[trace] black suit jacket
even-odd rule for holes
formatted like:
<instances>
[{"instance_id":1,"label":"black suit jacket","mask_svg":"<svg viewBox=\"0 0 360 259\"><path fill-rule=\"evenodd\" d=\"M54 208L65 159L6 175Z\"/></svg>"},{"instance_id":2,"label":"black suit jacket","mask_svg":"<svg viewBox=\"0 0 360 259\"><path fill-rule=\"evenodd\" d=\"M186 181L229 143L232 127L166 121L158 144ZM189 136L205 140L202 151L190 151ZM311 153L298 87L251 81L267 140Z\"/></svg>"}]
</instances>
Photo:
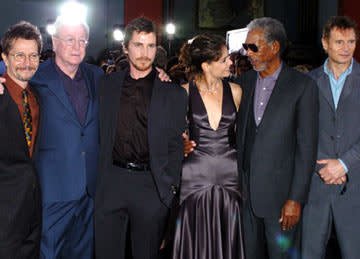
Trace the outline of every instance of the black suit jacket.
<instances>
[{"instance_id":1,"label":"black suit jacket","mask_svg":"<svg viewBox=\"0 0 360 259\"><path fill-rule=\"evenodd\" d=\"M178 85L162 82L156 76L152 93L148 117L148 140L149 146L151 171L160 199L166 206L171 207L174 196L174 187L178 186L180 181L183 155L183 143L182 134L185 128L185 122L187 102L187 95L185 90ZM117 72L103 78L99 83L99 112L100 138L99 173L97 183L97 188L96 203L101 202L101 194L106 186L104 179L106 178L107 168L113 164L112 154L116 132L117 122L117 113L119 105L122 85L125 77L129 71L125 71Z\"/></svg>"},{"instance_id":2,"label":"black suit jacket","mask_svg":"<svg viewBox=\"0 0 360 259\"><path fill-rule=\"evenodd\" d=\"M283 66L268 103L261 122L258 127L250 158L250 169L245 173L244 164L245 140L248 134L246 130L252 102L258 74L253 69L236 81L243 87L243 96L238 116L237 127L238 167L245 196L251 203L254 212L258 217L272 218L279 217L283 206L286 200L293 200L304 204L307 200L310 182L316 159L318 135L318 92L315 82L308 77L283 64Z\"/></svg>"},{"instance_id":3,"label":"black suit jacket","mask_svg":"<svg viewBox=\"0 0 360 259\"><path fill-rule=\"evenodd\" d=\"M39 258L39 253L41 230L41 201L40 188L37 174L35 170L33 158L30 158L25 136L23 123L17 106L11 97L6 87L4 94L0 96L0 181L0 258ZM38 130L33 156L36 154L38 140L40 133ZM33 93L37 96L33 88Z\"/></svg>"}]
</instances>

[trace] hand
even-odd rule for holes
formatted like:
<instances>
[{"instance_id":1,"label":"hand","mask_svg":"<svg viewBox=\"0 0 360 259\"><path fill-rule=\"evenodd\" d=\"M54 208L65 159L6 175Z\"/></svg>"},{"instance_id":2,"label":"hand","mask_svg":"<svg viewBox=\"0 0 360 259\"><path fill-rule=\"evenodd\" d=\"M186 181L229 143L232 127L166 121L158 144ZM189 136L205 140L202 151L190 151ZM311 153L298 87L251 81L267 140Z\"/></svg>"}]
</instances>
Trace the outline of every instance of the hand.
<instances>
[{"instance_id":1,"label":"hand","mask_svg":"<svg viewBox=\"0 0 360 259\"><path fill-rule=\"evenodd\" d=\"M318 160L317 163L325 166L318 171L318 172L320 176L326 184L341 184L345 182L346 181L346 177L345 175L346 173L344 168L338 159L325 159L321 160Z\"/></svg>"},{"instance_id":2,"label":"hand","mask_svg":"<svg viewBox=\"0 0 360 259\"><path fill-rule=\"evenodd\" d=\"M157 67L156 68L156 69L159 73L158 78L159 76L160 81L165 82L171 82L171 80L167 73L162 69Z\"/></svg>"},{"instance_id":3,"label":"hand","mask_svg":"<svg viewBox=\"0 0 360 259\"><path fill-rule=\"evenodd\" d=\"M168 242L168 240L164 239L162 241L159 249L161 250L164 249Z\"/></svg>"},{"instance_id":4,"label":"hand","mask_svg":"<svg viewBox=\"0 0 360 259\"><path fill-rule=\"evenodd\" d=\"M1 84L3 83L7 80L4 79L6 78L0 77L0 95L4 94L4 86Z\"/></svg>"},{"instance_id":5,"label":"hand","mask_svg":"<svg viewBox=\"0 0 360 259\"><path fill-rule=\"evenodd\" d=\"M189 138L189 136L185 133L183 133L182 135L184 139L184 157L187 157L189 153L190 153L195 149L193 148L197 145L196 144L194 141L190 141Z\"/></svg>"},{"instance_id":6,"label":"hand","mask_svg":"<svg viewBox=\"0 0 360 259\"><path fill-rule=\"evenodd\" d=\"M300 203L292 200L287 200L281 211L281 217L279 221L282 225L282 229L285 230L289 230L292 228L299 222L301 214L301 207Z\"/></svg>"}]
</instances>

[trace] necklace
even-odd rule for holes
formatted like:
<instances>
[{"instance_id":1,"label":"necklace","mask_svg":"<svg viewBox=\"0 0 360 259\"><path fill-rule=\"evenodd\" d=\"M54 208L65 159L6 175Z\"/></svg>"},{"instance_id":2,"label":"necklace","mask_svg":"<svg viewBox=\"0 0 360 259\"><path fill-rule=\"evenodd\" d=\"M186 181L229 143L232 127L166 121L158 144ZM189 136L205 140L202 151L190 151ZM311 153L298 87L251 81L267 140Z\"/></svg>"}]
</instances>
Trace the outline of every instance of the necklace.
<instances>
[{"instance_id":1,"label":"necklace","mask_svg":"<svg viewBox=\"0 0 360 259\"><path fill-rule=\"evenodd\" d=\"M198 85L199 90L205 93L213 93L217 92L217 89L218 91L220 85L218 83L214 88L208 89L210 88L203 88L199 86Z\"/></svg>"}]
</instances>

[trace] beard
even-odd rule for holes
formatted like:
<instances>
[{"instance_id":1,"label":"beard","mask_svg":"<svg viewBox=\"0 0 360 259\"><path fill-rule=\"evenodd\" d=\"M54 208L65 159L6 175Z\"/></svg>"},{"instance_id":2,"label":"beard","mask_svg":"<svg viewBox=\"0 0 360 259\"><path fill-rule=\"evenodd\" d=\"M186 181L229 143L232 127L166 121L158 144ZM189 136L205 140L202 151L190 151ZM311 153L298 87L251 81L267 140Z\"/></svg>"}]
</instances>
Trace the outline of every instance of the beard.
<instances>
[{"instance_id":1,"label":"beard","mask_svg":"<svg viewBox=\"0 0 360 259\"><path fill-rule=\"evenodd\" d=\"M17 67L15 70L15 76L18 80L26 82L30 80L35 73L37 69L37 67L31 66L26 66L24 67ZM27 71L30 73L27 75L22 75L18 72L21 71Z\"/></svg>"},{"instance_id":2,"label":"beard","mask_svg":"<svg viewBox=\"0 0 360 259\"><path fill-rule=\"evenodd\" d=\"M146 71L150 68L152 67L153 63L151 59L146 57L142 57L140 58L136 58L135 62L131 62L131 59L130 61L135 68L139 71Z\"/></svg>"},{"instance_id":3,"label":"beard","mask_svg":"<svg viewBox=\"0 0 360 259\"><path fill-rule=\"evenodd\" d=\"M257 60L253 60L249 58L249 60L252 66L253 70L257 71L258 72L264 71L266 67L266 65L264 64L259 64L257 65L261 65L256 68L254 64L253 66L253 62Z\"/></svg>"}]
</instances>

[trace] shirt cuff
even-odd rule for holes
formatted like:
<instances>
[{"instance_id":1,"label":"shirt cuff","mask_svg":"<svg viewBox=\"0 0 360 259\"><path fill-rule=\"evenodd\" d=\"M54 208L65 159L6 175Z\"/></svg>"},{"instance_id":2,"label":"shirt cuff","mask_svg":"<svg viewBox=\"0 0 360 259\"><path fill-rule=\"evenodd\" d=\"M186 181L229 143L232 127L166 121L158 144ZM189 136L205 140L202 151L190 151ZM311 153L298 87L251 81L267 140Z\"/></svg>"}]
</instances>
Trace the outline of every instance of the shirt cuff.
<instances>
[{"instance_id":1,"label":"shirt cuff","mask_svg":"<svg viewBox=\"0 0 360 259\"><path fill-rule=\"evenodd\" d=\"M345 164L341 159L338 159L338 160L342 165L345 170L346 173L348 173L348 168Z\"/></svg>"}]
</instances>

